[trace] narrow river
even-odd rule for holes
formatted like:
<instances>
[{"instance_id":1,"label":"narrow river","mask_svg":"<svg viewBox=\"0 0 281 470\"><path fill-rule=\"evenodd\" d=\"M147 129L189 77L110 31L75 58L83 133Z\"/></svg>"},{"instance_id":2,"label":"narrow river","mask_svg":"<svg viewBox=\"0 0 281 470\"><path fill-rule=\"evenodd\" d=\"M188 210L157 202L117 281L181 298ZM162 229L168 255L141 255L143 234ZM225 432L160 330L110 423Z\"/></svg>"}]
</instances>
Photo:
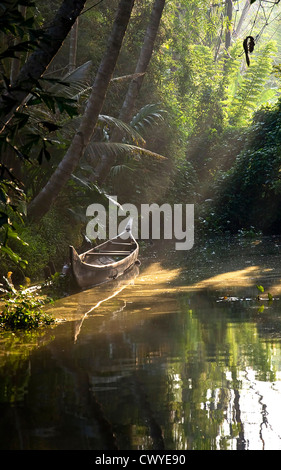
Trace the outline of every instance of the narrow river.
<instances>
[{"instance_id":1,"label":"narrow river","mask_svg":"<svg viewBox=\"0 0 281 470\"><path fill-rule=\"evenodd\" d=\"M24 449L161 450L281 450L281 292L280 241L254 238L249 240L218 241L186 254L155 246L142 260L142 265L135 268L122 279L60 299L47 309L59 322L39 332L20 334L0 333L0 408L1 414L0 449ZM256 285L263 286L264 292L258 290Z\"/></svg>"}]
</instances>

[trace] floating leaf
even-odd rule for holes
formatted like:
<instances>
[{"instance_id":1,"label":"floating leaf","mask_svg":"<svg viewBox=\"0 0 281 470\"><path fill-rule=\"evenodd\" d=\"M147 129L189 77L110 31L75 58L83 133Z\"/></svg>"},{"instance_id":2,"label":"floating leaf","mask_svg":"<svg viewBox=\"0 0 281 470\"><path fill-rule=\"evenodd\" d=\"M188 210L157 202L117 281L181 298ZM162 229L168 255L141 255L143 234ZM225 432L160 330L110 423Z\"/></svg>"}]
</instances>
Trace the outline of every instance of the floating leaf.
<instances>
[{"instance_id":1,"label":"floating leaf","mask_svg":"<svg viewBox=\"0 0 281 470\"><path fill-rule=\"evenodd\" d=\"M256 285L257 289L261 292L264 292L264 287L260 285Z\"/></svg>"},{"instance_id":2,"label":"floating leaf","mask_svg":"<svg viewBox=\"0 0 281 470\"><path fill-rule=\"evenodd\" d=\"M271 293L268 293L268 297L269 301L272 301L273 299L273 297Z\"/></svg>"}]
</instances>

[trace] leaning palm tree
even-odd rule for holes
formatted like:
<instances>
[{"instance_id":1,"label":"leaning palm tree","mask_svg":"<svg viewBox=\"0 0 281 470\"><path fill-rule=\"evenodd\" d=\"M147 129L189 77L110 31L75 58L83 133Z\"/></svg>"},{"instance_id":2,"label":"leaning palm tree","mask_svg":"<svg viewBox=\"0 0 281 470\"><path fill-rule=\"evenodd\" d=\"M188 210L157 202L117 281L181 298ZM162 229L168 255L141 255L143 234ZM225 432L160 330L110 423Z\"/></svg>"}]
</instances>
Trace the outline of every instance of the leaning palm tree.
<instances>
[{"instance_id":1,"label":"leaning palm tree","mask_svg":"<svg viewBox=\"0 0 281 470\"><path fill-rule=\"evenodd\" d=\"M91 187L93 191L97 191L95 169L103 158L109 158L113 157L116 162L112 169L111 176L117 175L120 181L120 176L128 170L132 171L139 160L146 158L164 160L162 156L145 148L146 143L144 137L146 127L154 125L164 118L165 111L156 104L148 104L138 111L129 124L125 123L118 118L109 115L99 114L95 131L92 138L86 148L83 157L77 165L75 173L71 174L72 179L81 174L81 168L87 191ZM29 117L28 122L24 129L25 133L25 145L28 154L27 167L25 174L25 183L29 189L29 196L33 197L41 191L57 166L54 151L51 159L51 149L59 146L63 148L71 141L76 131L80 126L84 115L70 116L65 113L55 113L45 105L41 103L31 107L28 100L26 111ZM46 75L46 81L42 84L49 100L56 99L65 99L74 104L80 109L84 108L91 92L90 79L92 72L92 64L90 60L60 78L54 73ZM125 75L127 76L115 77L110 81L114 84L131 80L135 75ZM116 131L121 138L119 142L112 142L111 136ZM42 165L45 159L50 160L42 173ZM29 145L35 142L34 147ZM33 100L32 94L29 101ZM34 159L38 161L34 165Z\"/></svg>"},{"instance_id":2,"label":"leaning palm tree","mask_svg":"<svg viewBox=\"0 0 281 470\"><path fill-rule=\"evenodd\" d=\"M142 46L135 70L137 77L132 79L129 86L122 106L119 115L119 119L125 122L129 123L133 116L135 103L143 82L146 73L154 50L154 47L162 16L165 4L165 0L154 0L149 22L147 28ZM97 181L101 184L105 181L115 161L114 156L109 156L101 161L97 167L96 172ZM112 137L112 141L118 141L120 137L117 128Z\"/></svg>"},{"instance_id":3,"label":"leaning palm tree","mask_svg":"<svg viewBox=\"0 0 281 470\"><path fill-rule=\"evenodd\" d=\"M29 205L28 210L28 215L34 219L39 219L46 214L75 169L93 135L99 115L103 106L107 91L119 54L123 40L131 14L134 3L134 0L120 0L118 7L111 34L108 42L108 46L96 75L89 99L80 125L64 157L45 186Z\"/></svg>"}]
</instances>

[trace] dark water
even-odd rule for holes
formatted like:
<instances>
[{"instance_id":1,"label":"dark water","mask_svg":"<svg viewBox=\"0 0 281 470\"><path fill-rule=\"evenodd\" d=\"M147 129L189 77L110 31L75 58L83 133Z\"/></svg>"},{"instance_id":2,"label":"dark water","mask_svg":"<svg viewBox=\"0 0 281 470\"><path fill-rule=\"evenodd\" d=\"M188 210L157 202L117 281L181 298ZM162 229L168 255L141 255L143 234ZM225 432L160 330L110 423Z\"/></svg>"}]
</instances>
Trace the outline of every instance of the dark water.
<instances>
[{"instance_id":1,"label":"dark water","mask_svg":"<svg viewBox=\"0 0 281 470\"><path fill-rule=\"evenodd\" d=\"M48 309L60 322L55 326L36 333L13 335L6 333L0 334L0 449L77 449L204 450L281 449L281 278L279 244L277 240L238 241L233 244L222 243L212 244L186 256L170 251L160 259L157 249L144 259L139 271L132 272L126 279L73 295L58 301ZM263 295L258 290L256 284L264 286ZM269 300L268 291L274 299Z\"/></svg>"}]
</instances>

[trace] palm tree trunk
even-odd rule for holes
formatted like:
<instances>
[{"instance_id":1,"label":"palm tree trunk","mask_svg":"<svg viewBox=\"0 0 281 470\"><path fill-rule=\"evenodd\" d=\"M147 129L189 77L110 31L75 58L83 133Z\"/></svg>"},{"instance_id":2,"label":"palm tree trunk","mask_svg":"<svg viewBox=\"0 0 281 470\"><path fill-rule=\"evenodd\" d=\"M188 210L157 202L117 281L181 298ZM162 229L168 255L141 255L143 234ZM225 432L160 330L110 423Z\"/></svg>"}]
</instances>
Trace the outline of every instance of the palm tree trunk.
<instances>
[{"instance_id":1,"label":"palm tree trunk","mask_svg":"<svg viewBox=\"0 0 281 470\"><path fill-rule=\"evenodd\" d=\"M145 36L144 41L136 67L134 74L139 74L139 76L131 81L119 115L119 119L127 123L130 121L134 113L134 108L135 102L140 90L152 56L157 35L163 11L165 4L165 0L155 0L152 11L149 24Z\"/></svg>"},{"instance_id":2,"label":"palm tree trunk","mask_svg":"<svg viewBox=\"0 0 281 470\"><path fill-rule=\"evenodd\" d=\"M78 32L78 28L79 18L77 18L77 19L73 26L71 30L70 37L69 58L69 63L68 70L70 73L74 71L76 69L77 63L76 64L77 56L77 52Z\"/></svg>"},{"instance_id":3,"label":"palm tree trunk","mask_svg":"<svg viewBox=\"0 0 281 470\"><path fill-rule=\"evenodd\" d=\"M112 31L109 40L107 48L97 73L81 124L70 145L67 152L55 171L46 185L30 204L28 210L28 215L35 219L39 219L46 214L75 169L86 148L92 137L98 117L101 111L106 95L107 90L118 58L122 43L132 11L134 0L120 0Z\"/></svg>"},{"instance_id":4,"label":"palm tree trunk","mask_svg":"<svg viewBox=\"0 0 281 470\"><path fill-rule=\"evenodd\" d=\"M36 81L41 77L60 48L64 40L70 31L77 18L83 10L86 0L63 0L63 3L55 16L50 26L45 33L45 40L40 43L38 47L23 66L20 71L17 78L12 85L9 91L8 95L0 98L0 133L4 131L17 109L19 108L35 85ZM6 108L7 97L9 101L13 101L13 105Z\"/></svg>"},{"instance_id":5,"label":"palm tree trunk","mask_svg":"<svg viewBox=\"0 0 281 470\"><path fill-rule=\"evenodd\" d=\"M136 67L134 74L140 74L131 81L119 115L119 119L128 124L133 116L135 103L141 87L151 59L163 11L165 4L165 0L155 0L151 14L150 21L148 26L146 32L143 44ZM95 170L95 178L100 185L104 182L115 160L114 156L110 156L108 155L103 158ZM111 139L112 142L116 142L120 141L120 131L116 129L112 134Z\"/></svg>"}]
</instances>

